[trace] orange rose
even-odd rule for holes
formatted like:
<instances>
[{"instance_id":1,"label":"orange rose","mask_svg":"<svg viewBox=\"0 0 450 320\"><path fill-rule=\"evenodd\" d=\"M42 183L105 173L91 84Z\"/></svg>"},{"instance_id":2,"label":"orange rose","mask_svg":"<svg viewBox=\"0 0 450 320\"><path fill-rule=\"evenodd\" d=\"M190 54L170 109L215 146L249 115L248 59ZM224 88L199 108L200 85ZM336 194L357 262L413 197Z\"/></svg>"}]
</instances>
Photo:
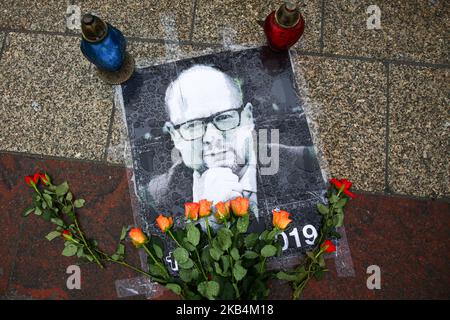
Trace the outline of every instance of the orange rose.
<instances>
[{"instance_id":1,"label":"orange rose","mask_svg":"<svg viewBox=\"0 0 450 320\"><path fill-rule=\"evenodd\" d=\"M232 210L235 215L240 217L244 216L248 214L249 204L249 199L247 198L242 197L238 197L230 201Z\"/></svg>"},{"instance_id":2,"label":"orange rose","mask_svg":"<svg viewBox=\"0 0 450 320\"><path fill-rule=\"evenodd\" d=\"M203 199L199 201L199 216L200 218L209 216L211 213L211 206L212 202L205 200L207 199Z\"/></svg>"},{"instance_id":3,"label":"orange rose","mask_svg":"<svg viewBox=\"0 0 450 320\"><path fill-rule=\"evenodd\" d=\"M292 221L289 217L290 214L288 212L281 210L273 210L273 224L277 229L284 230Z\"/></svg>"},{"instance_id":4,"label":"orange rose","mask_svg":"<svg viewBox=\"0 0 450 320\"><path fill-rule=\"evenodd\" d=\"M133 244L137 247L141 246L147 242L148 240L146 236L142 231L140 228L134 228L129 231L129 236L131 239Z\"/></svg>"},{"instance_id":5,"label":"orange rose","mask_svg":"<svg viewBox=\"0 0 450 320\"><path fill-rule=\"evenodd\" d=\"M185 210L186 218L189 219L193 220L197 220L198 218L199 209L200 207L198 203L193 202L191 203L185 203Z\"/></svg>"},{"instance_id":6,"label":"orange rose","mask_svg":"<svg viewBox=\"0 0 450 320\"><path fill-rule=\"evenodd\" d=\"M228 219L230 215L230 201L227 201L226 203L219 201L221 202L216 203L215 208L216 206L216 211L214 215L217 219L217 220L222 221L225 219Z\"/></svg>"},{"instance_id":7,"label":"orange rose","mask_svg":"<svg viewBox=\"0 0 450 320\"><path fill-rule=\"evenodd\" d=\"M157 217L156 222L157 224L163 233L167 232L173 225L173 218L171 217L166 217L161 214Z\"/></svg>"}]
</instances>

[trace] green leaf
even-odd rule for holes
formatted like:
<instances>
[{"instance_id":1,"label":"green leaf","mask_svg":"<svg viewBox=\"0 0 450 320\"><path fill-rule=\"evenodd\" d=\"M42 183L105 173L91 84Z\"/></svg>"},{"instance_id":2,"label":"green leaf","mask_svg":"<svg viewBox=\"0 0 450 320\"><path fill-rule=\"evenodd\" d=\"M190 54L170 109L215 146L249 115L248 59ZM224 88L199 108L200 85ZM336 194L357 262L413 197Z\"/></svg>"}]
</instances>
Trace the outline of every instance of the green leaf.
<instances>
[{"instance_id":1,"label":"green leaf","mask_svg":"<svg viewBox=\"0 0 450 320\"><path fill-rule=\"evenodd\" d=\"M84 206L85 200L83 199L78 199L74 201L74 204L75 208L80 208Z\"/></svg>"},{"instance_id":2,"label":"green leaf","mask_svg":"<svg viewBox=\"0 0 450 320\"><path fill-rule=\"evenodd\" d=\"M68 201L72 201L73 197L73 194L70 192L68 192L66 196L66 200Z\"/></svg>"},{"instance_id":3,"label":"green leaf","mask_svg":"<svg viewBox=\"0 0 450 320\"><path fill-rule=\"evenodd\" d=\"M179 267L183 269L189 269L193 267L194 265L194 263L192 259L188 258L188 260L183 263L178 263Z\"/></svg>"},{"instance_id":4,"label":"green leaf","mask_svg":"<svg viewBox=\"0 0 450 320\"><path fill-rule=\"evenodd\" d=\"M258 239L258 234L256 233L251 233L245 237L244 242L245 247L250 249L251 248L255 245Z\"/></svg>"},{"instance_id":5,"label":"green leaf","mask_svg":"<svg viewBox=\"0 0 450 320\"><path fill-rule=\"evenodd\" d=\"M205 281L200 283L197 287L198 292L205 297L210 300L212 300L219 294L220 286L216 281Z\"/></svg>"},{"instance_id":6,"label":"green leaf","mask_svg":"<svg viewBox=\"0 0 450 320\"><path fill-rule=\"evenodd\" d=\"M335 209L339 209L344 207L346 204L348 200L348 198L342 198L340 199L339 200L335 205Z\"/></svg>"},{"instance_id":7,"label":"green leaf","mask_svg":"<svg viewBox=\"0 0 450 320\"><path fill-rule=\"evenodd\" d=\"M231 240L232 233L229 229L225 228L220 228L217 234L217 236L219 247L222 251L225 251L229 249L232 244L232 238Z\"/></svg>"},{"instance_id":8,"label":"green leaf","mask_svg":"<svg viewBox=\"0 0 450 320\"><path fill-rule=\"evenodd\" d=\"M53 201L52 197L48 194L45 193L44 192L43 197L46 201L46 202L51 209L53 206Z\"/></svg>"},{"instance_id":9,"label":"green leaf","mask_svg":"<svg viewBox=\"0 0 450 320\"><path fill-rule=\"evenodd\" d=\"M154 275L155 276L165 276L165 274L161 268L154 264L149 264L149 270L150 274Z\"/></svg>"},{"instance_id":10,"label":"green leaf","mask_svg":"<svg viewBox=\"0 0 450 320\"><path fill-rule=\"evenodd\" d=\"M228 255L224 255L220 257L222 258L221 259L223 268L222 268L224 273L225 272L229 269L230 265L229 255L228 257Z\"/></svg>"},{"instance_id":11,"label":"green leaf","mask_svg":"<svg viewBox=\"0 0 450 320\"><path fill-rule=\"evenodd\" d=\"M323 268L318 268L314 273L314 275L317 280L321 280L323 278L324 274L323 270L321 269Z\"/></svg>"},{"instance_id":12,"label":"green leaf","mask_svg":"<svg viewBox=\"0 0 450 320\"><path fill-rule=\"evenodd\" d=\"M65 195L68 191L69 190L69 186L67 182L66 181L61 184L57 186L56 187L55 191L57 196L61 196Z\"/></svg>"},{"instance_id":13,"label":"green leaf","mask_svg":"<svg viewBox=\"0 0 450 320\"><path fill-rule=\"evenodd\" d=\"M239 281L243 279L247 273L247 270L239 264L235 264L233 268L233 275L236 280Z\"/></svg>"},{"instance_id":14,"label":"green leaf","mask_svg":"<svg viewBox=\"0 0 450 320\"><path fill-rule=\"evenodd\" d=\"M50 210L47 209L43 211L43 215L42 216L45 221L50 221L51 217L51 213Z\"/></svg>"},{"instance_id":15,"label":"green leaf","mask_svg":"<svg viewBox=\"0 0 450 320\"><path fill-rule=\"evenodd\" d=\"M62 219L58 218L53 218L52 217L51 222L57 225L58 226L63 227L64 225L64 223Z\"/></svg>"},{"instance_id":16,"label":"green leaf","mask_svg":"<svg viewBox=\"0 0 450 320\"><path fill-rule=\"evenodd\" d=\"M65 256L69 257L75 255L77 253L78 249L74 244L68 244L64 249L62 252L62 255Z\"/></svg>"},{"instance_id":17,"label":"green leaf","mask_svg":"<svg viewBox=\"0 0 450 320\"><path fill-rule=\"evenodd\" d=\"M249 215L246 215L246 216L238 218L237 225L236 225L238 233L243 233L247 232L247 231L249 224Z\"/></svg>"},{"instance_id":18,"label":"green leaf","mask_svg":"<svg viewBox=\"0 0 450 320\"><path fill-rule=\"evenodd\" d=\"M336 194L332 194L329 198L330 203L332 204L336 203L339 199Z\"/></svg>"},{"instance_id":19,"label":"green leaf","mask_svg":"<svg viewBox=\"0 0 450 320\"><path fill-rule=\"evenodd\" d=\"M72 206L70 205L66 205L68 206L64 206L62 210L63 213L66 214L70 213L72 209Z\"/></svg>"},{"instance_id":20,"label":"green leaf","mask_svg":"<svg viewBox=\"0 0 450 320\"><path fill-rule=\"evenodd\" d=\"M218 262L214 262L214 268L216 273L220 275L223 275L223 271L222 270L219 263Z\"/></svg>"},{"instance_id":21,"label":"green leaf","mask_svg":"<svg viewBox=\"0 0 450 320\"><path fill-rule=\"evenodd\" d=\"M163 255L163 252L160 246L155 243L153 243L152 246L155 252L156 256L160 259L162 259Z\"/></svg>"},{"instance_id":22,"label":"green leaf","mask_svg":"<svg viewBox=\"0 0 450 320\"><path fill-rule=\"evenodd\" d=\"M266 240L266 238L269 232L270 231L266 230L262 232L259 237L260 240Z\"/></svg>"},{"instance_id":23,"label":"green leaf","mask_svg":"<svg viewBox=\"0 0 450 320\"><path fill-rule=\"evenodd\" d=\"M80 258L84 256L84 252L83 247L79 247L77 251L77 257Z\"/></svg>"},{"instance_id":24,"label":"green leaf","mask_svg":"<svg viewBox=\"0 0 450 320\"><path fill-rule=\"evenodd\" d=\"M49 241L51 241L57 237L58 237L62 234L61 233L57 231L53 231L49 233L44 237Z\"/></svg>"},{"instance_id":25,"label":"green leaf","mask_svg":"<svg viewBox=\"0 0 450 320\"><path fill-rule=\"evenodd\" d=\"M311 251L307 251L306 254L311 260L315 262L316 260L316 258L313 252Z\"/></svg>"},{"instance_id":26,"label":"green leaf","mask_svg":"<svg viewBox=\"0 0 450 320\"><path fill-rule=\"evenodd\" d=\"M182 280L187 283L191 281L192 279L192 269L182 269L179 271L179 275Z\"/></svg>"},{"instance_id":27,"label":"green leaf","mask_svg":"<svg viewBox=\"0 0 450 320\"><path fill-rule=\"evenodd\" d=\"M277 273L276 276L278 279L288 281L297 281L298 279L298 275L296 274L289 274L285 272L281 271Z\"/></svg>"},{"instance_id":28,"label":"green leaf","mask_svg":"<svg viewBox=\"0 0 450 320\"><path fill-rule=\"evenodd\" d=\"M120 255L119 255L116 253L112 255L111 258L112 259L115 261L118 261L120 259Z\"/></svg>"},{"instance_id":29,"label":"green leaf","mask_svg":"<svg viewBox=\"0 0 450 320\"><path fill-rule=\"evenodd\" d=\"M318 203L317 206L317 208L320 214L325 215L327 215L329 213L329 209L328 206L325 205L321 203Z\"/></svg>"},{"instance_id":30,"label":"green leaf","mask_svg":"<svg viewBox=\"0 0 450 320\"><path fill-rule=\"evenodd\" d=\"M239 252L237 248L233 248L230 252L231 257L236 261L238 261L240 258Z\"/></svg>"},{"instance_id":31,"label":"green leaf","mask_svg":"<svg viewBox=\"0 0 450 320\"><path fill-rule=\"evenodd\" d=\"M222 255L224 253L221 250L214 247L213 247L209 249L209 251L211 258L212 258L216 261L218 261Z\"/></svg>"},{"instance_id":32,"label":"green leaf","mask_svg":"<svg viewBox=\"0 0 450 320\"><path fill-rule=\"evenodd\" d=\"M35 207L34 206L30 206L32 207L27 207L29 208L25 209L22 215L23 217L27 217L29 214L35 210Z\"/></svg>"},{"instance_id":33,"label":"green leaf","mask_svg":"<svg viewBox=\"0 0 450 320\"><path fill-rule=\"evenodd\" d=\"M342 227L343 225L344 215L342 214L336 214L333 218L333 223L335 227Z\"/></svg>"},{"instance_id":34,"label":"green leaf","mask_svg":"<svg viewBox=\"0 0 450 320\"><path fill-rule=\"evenodd\" d=\"M185 261L186 263L189 258L189 254L187 250L183 248L179 247L178 248L174 250L173 254L176 261L180 264L184 263Z\"/></svg>"},{"instance_id":35,"label":"green leaf","mask_svg":"<svg viewBox=\"0 0 450 320\"><path fill-rule=\"evenodd\" d=\"M191 272L192 280L196 280L198 279L200 275L199 271L195 268L194 268L190 270L192 271Z\"/></svg>"},{"instance_id":36,"label":"green leaf","mask_svg":"<svg viewBox=\"0 0 450 320\"><path fill-rule=\"evenodd\" d=\"M42 210L38 207L36 207L34 213L36 215L40 216L42 214Z\"/></svg>"},{"instance_id":37,"label":"green leaf","mask_svg":"<svg viewBox=\"0 0 450 320\"><path fill-rule=\"evenodd\" d=\"M124 255L125 251L125 246L123 244L119 244L116 252L119 255Z\"/></svg>"},{"instance_id":38,"label":"green leaf","mask_svg":"<svg viewBox=\"0 0 450 320\"><path fill-rule=\"evenodd\" d=\"M318 261L320 267L325 267L326 265L323 254L321 254L320 256L319 254Z\"/></svg>"},{"instance_id":39,"label":"green leaf","mask_svg":"<svg viewBox=\"0 0 450 320\"><path fill-rule=\"evenodd\" d=\"M265 245L261 250L261 255L264 257L270 257L275 255L277 251L276 247L272 245Z\"/></svg>"},{"instance_id":40,"label":"green leaf","mask_svg":"<svg viewBox=\"0 0 450 320\"><path fill-rule=\"evenodd\" d=\"M180 295L182 290L180 286L180 285L173 283L167 283L165 287L170 290L174 292L175 294Z\"/></svg>"},{"instance_id":41,"label":"green leaf","mask_svg":"<svg viewBox=\"0 0 450 320\"><path fill-rule=\"evenodd\" d=\"M191 244L188 240L187 238L184 238L182 243L184 248L191 252L195 251L196 247Z\"/></svg>"},{"instance_id":42,"label":"green leaf","mask_svg":"<svg viewBox=\"0 0 450 320\"><path fill-rule=\"evenodd\" d=\"M187 231L187 239L192 245L197 246L200 240L200 232L196 226L192 223L188 223L186 227Z\"/></svg>"},{"instance_id":43,"label":"green leaf","mask_svg":"<svg viewBox=\"0 0 450 320\"><path fill-rule=\"evenodd\" d=\"M267 235L266 239L269 240L274 240L276 235L279 232L275 229L274 229L270 231Z\"/></svg>"},{"instance_id":44,"label":"green leaf","mask_svg":"<svg viewBox=\"0 0 450 320\"><path fill-rule=\"evenodd\" d=\"M244 258L249 259L254 259L258 257L259 256L256 252L252 251L246 251L243 256Z\"/></svg>"},{"instance_id":45,"label":"green leaf","mask_svg":"<svg viewBox=\"0 0 450 320\"><path fill-rule=\"evenodd\" d=\"M126 237L128 229L128 227L123 227L121 233L120 237L120 241L124 240Z\"/></svg>"}]
</instances>

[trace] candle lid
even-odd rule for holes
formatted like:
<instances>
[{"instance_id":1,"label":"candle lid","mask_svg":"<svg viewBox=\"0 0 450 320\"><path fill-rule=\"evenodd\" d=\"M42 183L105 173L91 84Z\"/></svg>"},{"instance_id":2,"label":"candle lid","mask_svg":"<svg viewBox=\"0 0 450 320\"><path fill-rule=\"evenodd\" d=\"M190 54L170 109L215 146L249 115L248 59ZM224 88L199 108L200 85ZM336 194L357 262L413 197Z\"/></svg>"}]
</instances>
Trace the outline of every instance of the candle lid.
<instances>
[{"instance_id":1,"label":"candle lid","mask_svg":"<svg viewBox=\"0 0 450 320\"><path fill-rule=\"evenodd\" d=\"M287 2L279 7L276 12L275 17L277 23L281 26L285 28L289 28L294 26L299 22L300 18L300 12L297 6L291 2Z\"/></svg>"},{"instance_id":2,"label":"candle lid","mask_svg":"<svg viewBox=\"0 0 450 320\"><path fill-rule=\"evenodd\" d=\"M107 34L107 30L108 28L106 23L102 20L96 16L91 14L85 14L82 18L81 23L82 35L85 40L89 42L97 42L103 40Z\"/></svg>"}]
</instances>

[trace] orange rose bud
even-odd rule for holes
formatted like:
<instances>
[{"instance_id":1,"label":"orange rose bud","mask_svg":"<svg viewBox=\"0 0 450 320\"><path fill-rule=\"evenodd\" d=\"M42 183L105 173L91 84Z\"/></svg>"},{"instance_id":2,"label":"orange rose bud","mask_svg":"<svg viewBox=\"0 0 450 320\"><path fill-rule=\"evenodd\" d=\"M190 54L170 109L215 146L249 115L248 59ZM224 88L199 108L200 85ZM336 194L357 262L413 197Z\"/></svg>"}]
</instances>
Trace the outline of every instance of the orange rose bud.
<instances>
[{"instance_id":1,"label":"orange rose bud","mask_svg":"<svg viewBox=\"0 0 450 320\"><path fill-rule=\"evenodd\" d=\"M322 245L321 248L326 250L325 251L325 252L330 253L334 252L336 251L336 247L335 246L330 240L326 240Z\"/></svg>"},{"instance_id":2,"label":"orange rose bud","mask_svg":"<svg viewBox=\"0 0 450 320\"><path fill-rule=\"evenodd\" d=\"M146 236L142 231L140 228L134 228L129 231L129 236L131 239L133 244L137 247L144 245L148 240Z\"/></svg>"},{"instance_id":3,"label":"orange rose bud","mask_svg":"<svg viewBox=\"0 0 450 320\"><path fill-rule=\"evenodd\" d=\"M200 208L199 204L194 202L190 202L192 203L185 203L185 211L186 217L187 219L196 220L198 219L199 208Z\"/></svg>"},{"instance_id":4,"label":"orange rose bud","mask_svg":"<svg viewBox=\"0 0 450 320\"><path fill-rule=\"evenodd\" d=\"M173 218L171 217L166 217L161 214L157 217L156 222L157 224L163 233L166 233L173 225Z\"/></svg>"},{"instance_id":5,"label":"orange rose bud","mask_svg":"<svg viewBox=\"0 0 450 320\"><path fill-rule=\"evenodd\" d=\"M216 211L214 215L217 219L217 220L222 221L225 219L228 219L230 215L230 201L227 201L226 203L219 201L221 202L216 203L215 208L216 206Z\"/></svg>"},{"instance_id":6,"label":"orange rose bud","mask_svg":"<svg viewBox=\"0 0 450 320\"><path fill-rule=\"evenodd\" d=\"M290 214L288 212L281 210L273 210L273 225L277 228L281 230L284 230L292 221L289 217Z\"/></svg>"},{"instance_id":7,"label":"orange rose bud","mask_svg":"<svg viewBox=\"0 0 450 320\"><path fill-rule=\"evenodd\" d=\"M239 217L242 217L248 214L249 204L249 199L247 198L242 197L238 197L230 201L232 210L235 215Z\"/></svg>"},{"instance_id":8,"label":"orange rose bud","mask_svg":"<svg viewBox=\"0 0 450 320\"><path fill-rule=\"evenodd\" d=\"M199 216L200 218L209 216L211 213L211 208L212 202L205 199L203 199L199 201Z\"/></svg>"}]
</instances>

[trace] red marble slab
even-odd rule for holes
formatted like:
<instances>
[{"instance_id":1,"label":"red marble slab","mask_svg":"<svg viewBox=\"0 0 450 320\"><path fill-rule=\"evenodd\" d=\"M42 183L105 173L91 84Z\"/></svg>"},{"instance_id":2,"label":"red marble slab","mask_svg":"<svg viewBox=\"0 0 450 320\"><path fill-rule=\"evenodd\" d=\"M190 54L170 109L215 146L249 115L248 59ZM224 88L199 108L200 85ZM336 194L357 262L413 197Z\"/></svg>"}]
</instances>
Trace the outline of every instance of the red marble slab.
<instances>
[{"instance_id":1,"label":"red marble slab","mask_svg":"<svg viewBox=\"0 0 450 320\"><path fill-rule=\"evenodd\" d=\"M36 158L31 156L0 153L0 269L0 298L15 299L117 299L115 280L135 278L137 274L117 266L108 265L105 270L99 270L95 264L81 265L81 290L68 290L66 286L66 267L77 262L76 258L61 257L62 243L59 238L49 243L44 237L50 230L50 225L34 216L25 219L21 217L22 210L30 203L32 191L25 185L23 177L36 171L47 171L56 182L68 181L75 196L86 200L86 206L79 211L80 222L87 233L96 238L105 251L113 251L123 225L133 224L127 180L125 168L97 163ZM411 199L403 197L358 194L357 198L347 205L345 228L355 273L355 277L338 277L334 259L326 259L329 271L321 282L311 281L304 294L305 299L450 299L449 250L450 223L449 218L450 204L445 201ZM381 290L369 290L366 285L368 275L366 271L369 265L378 265L381 269ZM289 299L290 291L287 285L273 282L271 299ZM138 266L139 262L137 251L128 243L127 251L131 261ZM160 290L152 297L156 299L172 299L177 297L166 290ZM142 295L129 298L144 299Z\"/></svg>"}]
</instances>

